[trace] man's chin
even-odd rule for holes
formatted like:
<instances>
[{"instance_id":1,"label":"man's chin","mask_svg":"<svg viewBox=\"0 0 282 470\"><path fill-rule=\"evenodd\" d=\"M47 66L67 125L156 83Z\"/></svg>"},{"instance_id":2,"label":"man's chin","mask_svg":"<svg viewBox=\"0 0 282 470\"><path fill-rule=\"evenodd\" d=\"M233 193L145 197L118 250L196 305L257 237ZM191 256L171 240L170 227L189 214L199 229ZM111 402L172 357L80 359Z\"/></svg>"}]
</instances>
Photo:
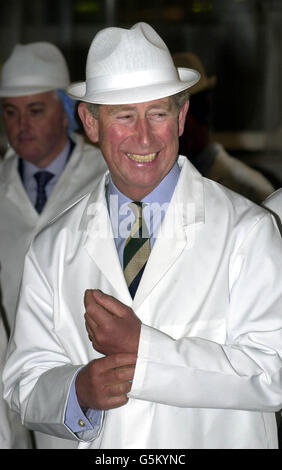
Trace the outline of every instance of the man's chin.
<instances>
[{"instance_id":1,"label":"man's chin","mask_svg":"<svg viewBox=\"0 0 282 470\"><path fill-rule=\"evenodd\" d=\"M27 152L26 149L22 151L19 148L19 150L15 152L24 160L34 164L35 165L37 165L38 161L40 161L40 158L38 153L31 152Z\"/></svg>"}]
</instances>

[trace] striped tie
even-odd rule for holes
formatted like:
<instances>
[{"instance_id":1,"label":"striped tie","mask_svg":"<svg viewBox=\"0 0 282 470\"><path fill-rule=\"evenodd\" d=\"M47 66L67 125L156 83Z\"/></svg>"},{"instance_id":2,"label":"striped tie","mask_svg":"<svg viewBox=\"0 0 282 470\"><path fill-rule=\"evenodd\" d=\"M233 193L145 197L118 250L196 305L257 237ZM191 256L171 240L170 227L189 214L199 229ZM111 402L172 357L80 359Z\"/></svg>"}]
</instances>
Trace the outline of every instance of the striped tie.
<instances>
[{"instance_id":1,"label":"striped tie","mask_svg":"<svg viewBox=\"0 0 282 470\"><path fill-rule=\"evenodd\" d=\"M132 226L130 235L126 241L123 257L124 267L124 274L130 293L133 299L137 289L150 253L150 243L149 234L145 223L142 217L142 202L133 202L128 205L132 210L135 216L135 221Z\"/></svg>"}]
</instances>

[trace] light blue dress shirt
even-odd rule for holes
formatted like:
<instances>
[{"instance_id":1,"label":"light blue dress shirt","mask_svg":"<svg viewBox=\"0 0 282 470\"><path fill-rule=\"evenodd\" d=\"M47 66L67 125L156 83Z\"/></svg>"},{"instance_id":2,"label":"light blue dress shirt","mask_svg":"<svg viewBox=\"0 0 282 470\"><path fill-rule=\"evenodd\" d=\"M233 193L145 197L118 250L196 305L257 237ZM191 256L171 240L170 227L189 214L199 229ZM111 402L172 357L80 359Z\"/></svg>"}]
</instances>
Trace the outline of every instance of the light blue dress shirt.
<instances>
[{"instance_id":1,"label":"light blue dress shirt","mask_svg":"<svg viewBox=\"0 0 282 470\"><path fill-rule=\"evenodd\" d=\"M143 211L146 224L149 231L151 248L155 241L158 230L165 215L167 207L170 201L177 183L180 172L180 168L176 162L170 171L156 188L141 201L147 205ZM128 205L132 200L128 198L118 190L111 178L107 188L107 199L108 207L117 249L121 265L123 268L123 252L125 243L130 231L131 226L134 221L134 216ZM84 414L78 403L75 388L75 381L78 370L72 382L68 399L65 416L65 423L72 432L79 434L82 432L89 431L100 425L102 412L99 410L94 410L90 409Z\"/></svg>"}]
</instances>

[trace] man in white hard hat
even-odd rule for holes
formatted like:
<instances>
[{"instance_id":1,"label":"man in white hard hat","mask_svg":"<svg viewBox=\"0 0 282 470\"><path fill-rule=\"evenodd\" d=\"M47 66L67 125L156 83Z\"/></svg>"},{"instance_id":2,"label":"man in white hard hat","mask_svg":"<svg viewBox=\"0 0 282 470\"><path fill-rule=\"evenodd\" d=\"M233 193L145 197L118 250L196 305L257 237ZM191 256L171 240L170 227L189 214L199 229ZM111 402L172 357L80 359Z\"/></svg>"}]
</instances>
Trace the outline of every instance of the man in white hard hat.
<instances>
[{"instance_id":1,"label":"man in white hard hat","mask_svg":"<svg viewBox=\"0 0 282 470\"><path fill-rule=\"evenodd\" d=\"M223 145L212 140L210 126L212 107L212 92L216 84L217 76L207 76L204 66L200 58L195 54L191 52L178 52L173 55L174 64L178 67L185 67L192 68L198 71L201 75L199 82L190 88L190 100L189 113L185 125L184 132L180 138L179 145L180 153L187 156L196 168L206 177L222 184L230 189L239 193L255 202L260 204L266 197L272 193L275 189L270 181L258 171L250 167L238 159L228 154Z\"/></svg>"},{"instance_id":2,"label":"man in white hard hat","mask_svg":"<svg viewBox=\"0 0 282 470\"><path fill-rule=\"evenodd\" d=\"M23 267L25 254L33 236L39 230L51 219L77 199L95 187L105 169L104 161L98 149L85 143L83 137L77 133L73 132L76 127L75 116L75 104L64 91L70 83L69 72L64 56L56 46L47 42L37 42L25 45L17 44L2 69L0 87L0 100L3 120L10 146L0 166L0 217L2 222L0 229L0 254L2 299L9 329L13 327L17 300ZM37 434L37 448L56 446L56 440L49 440L48 436Z\"/></svg>"},{"instance_id":3,"label":"man in white hard hat","mask_svg":"<svg viewBox=\"0 0 282 470\"><path fill-rule=\"evenodd\" d=\"M190 69L176 69L166 45L150 25L139 22L130 29L107 28L99 32L93 40L87 58L86 81L69 86L68 92L80 101L79 114L90 140L99 143L109 168L97 189L59 216L36 237L27 255L14 335L11 341L4 373L5 397L11 407L20 413L25 424L33 429L76 440L79 448L103 449L273 448L277 448L277 432L274 412L281 406L281 386L282 355L281 346L282 268L281 264L282 242L277 228L271 215L247 199L202 176L185 157L178 156L178 139L183 130L189 104L186 91L199 79L198 73Z\"/></svg>"}]
</instances>

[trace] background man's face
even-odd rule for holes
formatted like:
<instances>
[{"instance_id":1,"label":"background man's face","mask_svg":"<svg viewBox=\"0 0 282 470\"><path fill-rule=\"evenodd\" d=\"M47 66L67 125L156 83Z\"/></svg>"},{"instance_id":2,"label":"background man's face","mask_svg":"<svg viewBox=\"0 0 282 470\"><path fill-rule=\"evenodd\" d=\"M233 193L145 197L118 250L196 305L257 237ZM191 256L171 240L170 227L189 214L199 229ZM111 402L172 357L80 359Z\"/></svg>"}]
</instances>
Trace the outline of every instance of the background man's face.
<instances>
[{"instance_id":1,"label":"background man's face","mask_svg":"<svg viewBox=\"0 0 282 470\"><path fill-rule=\"evenodd\" d=\"M20 157L40 167L45 167L54 159L63 148L66 142L68 120L61 101L54 91L25 96L6 98L2 98L3 117L7 136L11 145Z\"/></svg>"}]
</instances>

